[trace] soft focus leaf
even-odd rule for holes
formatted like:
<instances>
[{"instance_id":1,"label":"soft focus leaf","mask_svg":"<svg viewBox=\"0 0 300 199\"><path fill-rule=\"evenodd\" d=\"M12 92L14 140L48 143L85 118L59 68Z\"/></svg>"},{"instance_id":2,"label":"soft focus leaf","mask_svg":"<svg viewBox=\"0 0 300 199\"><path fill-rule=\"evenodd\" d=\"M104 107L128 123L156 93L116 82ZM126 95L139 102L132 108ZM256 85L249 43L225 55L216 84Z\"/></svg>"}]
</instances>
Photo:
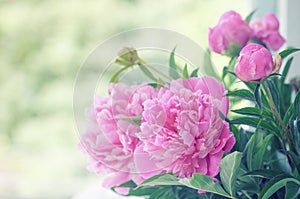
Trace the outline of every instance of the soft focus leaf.
<instances>
[{"instance_id":1,"label":"soft focus leaf","mask_svg":"<svg viewBox=\"0 0 300 199\"><path fill-rule=\"evenodd\" d=\"M289 124L290 132L289 136L291 141L289 142L292 142L288 144L290 144L290 149L296 153L300 155L300 124L300 118L297 118L294 120L290 120ZM300 115L298 116L300 117Z\"/></svg>"},{"instance_id":2,"label":"soft focus leaf","mask_svg":"<svg viewBox=\"0 0 300 199\"><path fill-rule=\"evenodd\" d=\"M291 166L289 163L289 161L286 154L282 152L277 150L273 155L272 160L273 162L271 166L274 170L280 170L286 173L287 174L288 174L292 175L292 171Z\"/></svg>"},{"instance_id":3,"label":"soft focus leaf","mask_svg":"<svg viewBox=\"0 0 300 199\"><path fill-rule=\"evenodd\" d=\"M180 78L180 75L178 73L178 68L180 68L176 65L175 60L175 54L176 46L172 51L170 55L169 62L169 73L170 77L174 78L172 79L176 79Z\"/></svg>"},{"instance_id":4,"label":"soft focus leaf","mask_svg":"<svg viewBox=\"0 0 300 199\"><path fill-rule=\"evenodd\" d=\"M285 195L285 199L296 199L297 197L300 193L300 185L293 182L287 182L286 187Z\"/></svg>"},{"instance_id":5,"label":"soft focus leaf","mask_svg":"<svg viewBox=\"0 0 300 199\"><path fill-rule=\"evenodd\" d=\"M279 53L280 57L281 55L282 60L288 56L298 51L300 51L300 49L294 48L289 48L291 49L287 49Z\"/></svg>"},{"instance_id":6,"label":"soft focus leaf","mask_svg":"<svg viewBox=\"0 0 300 199\"><path fill-rule=\"evenodd\" d=\"M229 194L225 192L225 191L221 186L221 185L215 182L214 182L212 178L208 176L200 174L193 174L192 178L188 179L189 178L180 179L179 183L180 182L183 185L187 186L194 189L201 190L208 192L209 192L220 195L225 197L232 198Z\"/></svg>"},{"instance_id":7,"label":"soft focus leaf","mask_svg":"<svg viewBox=\"0 0 300 199\"><path fill-rule=\"evenodd\" d=\"M198 74L199 68L195 68L197 69L193 70L190 76L191 77L198 77Z\"/></svg>"},{"instance_id":8,"label":"soft focus leaf","mask_svg":"<svg viewBox=\"0 0 300 199\"><path fill-rule=\"evenodd\" d=\"M256 10L252 11L245 19L246 22L247 20L248 24L251 20L256 11Z\"/></svg>"},{"instance_id":9,"label":"soft focus leaf","mask_svg":"<svg viewBox=\"0 0 300 199\"><path fill-rule=\"evenodd\" d=\"M114 73L111 77L109 82L112 83L117 83L118 81L119 75L123 72L129 68L129 66L125 66L127 67L123 67Z\"/></svg>"},{"instance_id":10,"label":"soft focus leaf","mask_svg":"<svg viewBox=\"0 0 300 199\"><path fill-rule=\"evenodd\" d=\"M242 153L240 152L234 152L224 157L221 161L219 165L220 167L220 175L222 183L225 188L227 192L229 192L231 196L235 196L235 186L242 157Z\"/></svg>"},{"instance_id":11,"label":"soft focus leaf","mask_svg":"<svg viewBox=\"0 0 300 199\"><path fill-rule=\"evenodd\" d=\"M295 166L295 169L297 170L298 176L300 173L300 156L296 155L294 152L290 151L288 151L288 153L292 160Z\"/></svg>"},{"instance_id":12,"label":"soft focus leaf","mask_svg":"<svg viewBox=\"0 0 300 199\"><path fill-rule=\"evenodd\" d=\"M157 77L156 79L155 77L143 64L139 64L139 67L146 76L152 80L156 82L157 81Z\"/></svg>"},{"instance_id":13,"label":"soft focus leaf","mask_svg":"<svg viewBox=\"0 0 300 199\"><path fill-rule=\"evenodd\" d=\"M184 79L185 79L189 78L188 69L187 68L187 64L185 64L182 75Z\"/></svg>"},{"instance_id":14,"label":"soft focus leaf","mask_svg":"<svg viewBox=\"0 0 300 199\"><path fill-rule=\"evenodd\" d=\"M214 77L216 79L219 81L221 81L221 79L219 75L218 75L214 69L214 66L211 60L211 53L210 49L206 49L206 52L204 56L204 61L203 65L200 69L203 74Z\"/></svg>"}]
</instances>

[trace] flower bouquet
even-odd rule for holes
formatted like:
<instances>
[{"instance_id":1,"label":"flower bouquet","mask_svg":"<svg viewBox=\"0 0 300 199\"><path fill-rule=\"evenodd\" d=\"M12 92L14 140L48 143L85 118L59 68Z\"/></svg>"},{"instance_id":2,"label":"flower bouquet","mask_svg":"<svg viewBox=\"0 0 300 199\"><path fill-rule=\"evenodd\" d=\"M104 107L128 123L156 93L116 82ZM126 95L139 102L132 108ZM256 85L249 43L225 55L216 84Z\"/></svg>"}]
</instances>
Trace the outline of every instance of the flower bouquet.
<instances>
[{"instance_id":1,"label":"flower bouquet","mask_svg":"<svg viewBox=\"0 0 300 199\"><path fill-rule=\"evenodd\" d=\"M290 48L272 56L286 41L278 32L279 22L274 14L268 14L261 20L251 21L252 13L245 19L232 10L222 15L217 25L209 30L208 40L211 51L229 57L231 61L223 68L221 77L199 76L199 67L191 71L187 64L179 66L174 58L175 48L171 53L169 63L169 73L158 70L139 56L138 51L132 48L123 48L115 62L122 67L111 76L107 96L95 96L93 106L86 111L87 122L85 131L80 135L80 148L88 155L91 162L89 169L99 174L108 174L102 185L124 196L138 196L151 199L245 198L297 198L300 193L300 101L299 80L295 79L291 83L285 81L293 59L287 57L300 49ZM119 81L121 74L133 68L139 68L152 82L128 85Z\"/></svg>"}]
</instances>

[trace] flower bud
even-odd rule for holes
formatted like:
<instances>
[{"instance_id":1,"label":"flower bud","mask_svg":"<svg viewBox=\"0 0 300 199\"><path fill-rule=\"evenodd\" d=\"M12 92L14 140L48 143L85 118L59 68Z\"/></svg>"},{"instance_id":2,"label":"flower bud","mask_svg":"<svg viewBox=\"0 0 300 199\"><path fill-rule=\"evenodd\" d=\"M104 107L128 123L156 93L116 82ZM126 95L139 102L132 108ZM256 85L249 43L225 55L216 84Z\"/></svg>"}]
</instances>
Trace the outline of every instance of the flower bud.
<instances>
[{"instance_id":1,"label":"flower bud","mask_svg":"<svg viewBox=\"0 0 300 199\"><path fill-rule=\"evenodd\" d=\"M281 35L278 30L279 28L279 22L277 18L274 14L266 14L263 19L254 21L250 23L250 26L253 32L254 36L262 42L269 48L275 51L280 49L280 48L285 42L285 40Z\"/></svg>"},{"instance_id":2,"label":"flower bud","mask_svg":"<svg viewBox=\"0 0 300 199\"><path fill-rule=\"evenodd\" d=\"M209 41L209 46L211 50L217 53L229 56L237 56L242 47L246 45L246 43L250 40L251 34L251 30L248 24L239 14L234 11L230 11L223 14L219 20L218 24L214 28L210 28L208 37Z\"/></svg>"},{"instance_id":3,"label":"flower bud","mask_svg":"<svg viewBox=\"0 0 300 199\"><path fill-rule=\"evenodd\" d=\"M274 65L272 55L267 49L260 45L256 44L248 44L248 45L244 47L241 51L239 56L236 62L235 68L235 72L238 78L242 80L247 82L252 81L258 81L265 77L266 77L273 73L274 69Z\"/></svg>"},{"instance_id":4,"label":"flower bud","mask_svg":"<svg viewBox=\"0 0 300 199\"><path fill-rule=\"evenodd\" d=\"M117 58L116 62L124 65L128 65L132 64L131 65L135 64L138 59L139 61L139 58L137 52L134 48L130 47L124 47L123 49L119 51L118 56L119 54L118 60Z\"/></svg>"},{"instance_id":5,"label":"flower bud","mask_svg":"<svg viewBox=\"0 0 300 199\"><path fill-rule=\"evenodd\" d=\"M273 71L274 74L275 72L279 71L280 68L282 64L282 59L280 55L281 54L277 54L274 59L274 63L275 67Z\"/></svg>"}]
</instances>

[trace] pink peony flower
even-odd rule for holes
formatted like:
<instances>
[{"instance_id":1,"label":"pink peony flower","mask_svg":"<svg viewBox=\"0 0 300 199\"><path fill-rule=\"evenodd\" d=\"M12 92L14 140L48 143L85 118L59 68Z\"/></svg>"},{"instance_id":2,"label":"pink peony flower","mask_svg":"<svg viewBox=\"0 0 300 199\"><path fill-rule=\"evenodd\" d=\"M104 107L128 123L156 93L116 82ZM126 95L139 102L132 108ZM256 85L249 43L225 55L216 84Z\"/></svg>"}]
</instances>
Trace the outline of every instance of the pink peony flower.
<instances>
[{"instance_id":1,"label":"pink peony flower","mask_svg":"<svg viewBox=\"0 0 300 199\"><path fill-rule=\"evenodd\" d=\"M105 180L103 185L108 188L119 185L130 180L134 181L138 184L144 180L141 176L137 174L135 165L134 163L133 154L140 142L136 135L140 130L139 125L129 122L128 118L137 116L141 116L144 109L143 102L156 96L158 91L154 88L145 84L134 86L129 86L120 83L120 84L111 84L109 90L110 95L105 97L96 96L94 100L94 108L87 111L87 117L88 121L86 126L86 130L80 137L80 146L89 156L91 160L91 165L89 169L97 173L101 173L105 172L110 174ZM122 194L129 190L118 189Z\"/></svg>"},{"instance_id":2,"label":"pink peony flower","mask_svg":"<svg viewBox=\"0 0 300 199\"><path fill-rule=\"evenodd\" d=\"M191 177L193 173L201 173L213 177L217 175L219 171L219 163L222 157L223 152L229 152L235 143L235 139L233 135L229 130L228 124L219 117L219 110L226 116L228 111L229 102L227 97L223 97L226 92L223 84L218 83L214 78L207 77L201 78L190 78L185 80L181 79L172 81L169 86L165 86L159 90L157 98L149 99L144 102L144 109L141 127L141 131L137 134L143 144L139 150L149 153L148 157L135 156L137 168L140 173L145 172L144 167L139 165L151 164L152 169L161 170L165 172L171 172L180 177Z\"/></svg>"},{"instance_id":3,"label":"pink peony flower","mask_svg":"<svg viewBox=\"0 0 300 199\"><path fill-rule=\"evenodd\" d=\"M266 14L263 19L254 21L250 23L250 26L253 31L255 37L256 37L264 43L269 48L275 51L279 50L281 46L285 43L285 40L281 35L278 30L279 28L279 22L275 15L273 14Z\"/></svg>"},{"instance_id":4,"label":"pink peony flower","mask_svg":"<svg viewBox=\"0 0 300 199\"><path fill-rule=\"evenodd\" d=\"M273 71L275 69L272 56L270 52L267 49L260 45L256 44L248 44L248 45L244 47L241 51L239 56L236 62L235 69L236 74L238 78L244 81L258 81L263 78L270 75Z\"/></svg>"},{"instance_id":5,"label":"pink peony flower","mask_svg":"<svg viewBox=\"0 0 300 199\"><path fill-rule=\"evenodd\" d=\"M251 30L248 24L239 14L234 11L230 11L223 14L219 20L218 24L214 27L209 29L208 40L209 38L209 46L211 50L217 53L232 56L238 55L241 48L246 45L246 43L250 40L251 36Z\"/></svg>"}]
</instances>

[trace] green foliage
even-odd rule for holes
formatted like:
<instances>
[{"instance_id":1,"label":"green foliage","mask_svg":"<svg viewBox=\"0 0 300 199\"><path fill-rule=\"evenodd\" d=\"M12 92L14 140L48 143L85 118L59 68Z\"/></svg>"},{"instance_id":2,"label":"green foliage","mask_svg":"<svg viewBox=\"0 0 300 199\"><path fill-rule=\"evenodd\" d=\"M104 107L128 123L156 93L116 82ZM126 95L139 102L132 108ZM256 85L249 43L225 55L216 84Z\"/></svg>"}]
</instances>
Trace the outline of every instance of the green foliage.
<instances>
[{"instance_id":1,"label":"green foliage","mask_svg":"<svg viewBox=\"0 0 300 199\"><path fill-rule=\"evenodd\" d=\"M256 11L256 10L252 11L245 19L246 22L247 20L248 24L251 20Z\"/></svg>"},{"instance_id":2,"label":"green foliage","mask_svg":"<svg viewBox=\"0 0 300 199\"><path fill-rule=\"evenodd\" d=\"M290 55L298 51L300 51L300 49L296 48L289 48L291 49L287 49L279 53L279 55L280 55L282 59L284 59Z\"/></svg>"},{"instance_id":3,"label":"green foliage","mask_svg":"<svg viewBox=\"0 0 300 199\"><path fill-rule=\"evenodd\" d=\"M236 182L241 161L242 157L242 153L238 152L234 152L224 157L220 163L220 175L222 183L225 188L225 189L232 197L236 196Z\"/></svg>"},{"instance_id":4,"label":"green foliage","mask_svg":"<svg viewBox=\"0 0 300 199\"><path fill-rule=\"evenodd\" d=\"M170 77L174 78L172 79L176 79L180 78L180 75L178 74L179 66L176 65L175 60L175 54L176 46L172 51L170 55L169 62L169 73Z\"/></svg>"}]
</instances>

